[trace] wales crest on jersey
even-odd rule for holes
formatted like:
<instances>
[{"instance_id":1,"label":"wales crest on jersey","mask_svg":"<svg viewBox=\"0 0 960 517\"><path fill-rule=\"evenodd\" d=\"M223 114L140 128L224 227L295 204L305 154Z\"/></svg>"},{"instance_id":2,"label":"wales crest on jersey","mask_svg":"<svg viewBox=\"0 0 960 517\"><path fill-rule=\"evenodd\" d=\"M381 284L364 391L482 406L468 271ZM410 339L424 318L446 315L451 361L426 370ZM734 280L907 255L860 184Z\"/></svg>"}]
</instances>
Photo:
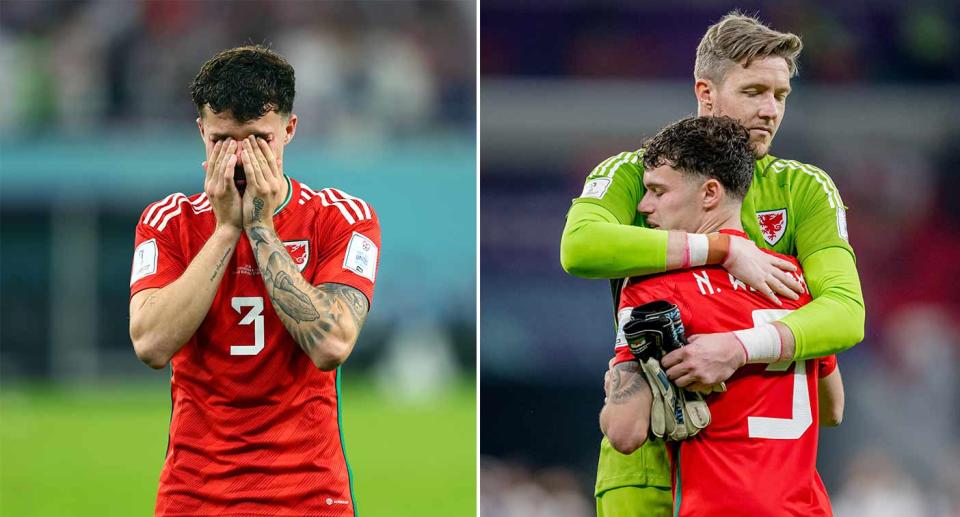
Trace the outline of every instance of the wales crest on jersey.
<instances>
[{"instance_id":1,"label":"wales crest on jersey","mask_svg":"<svg viewBox=\"0 0 960 517\"><path fill-rule=\"evenodd\" d=\"M284 241L284 246L296 265L299 271L303 272L307 264L309 257L309 240L300 240L298 241Z\"/></svg>"},{"instance_id":2,"label":"wales crest on jersey","mask_svg":"<svg viewBox=\"0 0 960 517\"><path fill-rule=\"evenodd\" d=\"M758 222L765 241L771 246L776 245L784 235L787 225L787 209L782 209L757 212Z\"/></svg>"}]
</instances>

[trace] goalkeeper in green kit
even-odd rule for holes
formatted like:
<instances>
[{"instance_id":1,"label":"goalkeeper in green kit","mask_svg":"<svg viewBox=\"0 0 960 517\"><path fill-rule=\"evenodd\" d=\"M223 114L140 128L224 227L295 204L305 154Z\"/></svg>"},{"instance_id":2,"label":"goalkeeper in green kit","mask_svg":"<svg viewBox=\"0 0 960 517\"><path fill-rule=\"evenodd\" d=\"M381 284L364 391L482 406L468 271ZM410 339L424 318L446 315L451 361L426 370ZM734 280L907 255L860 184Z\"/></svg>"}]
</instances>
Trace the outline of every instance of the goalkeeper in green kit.
<instances>
[{"instance_id":1,"label":"goalkeeper in green kit","mask_svg":"<svg viewBox=\"0 0 960 517\"><path fill-rule=\"evenodd\" d=\"M802 43L796 35L774 31L753 18L733 12L709 28L698 46L695 69L695 90L699 116L730 116L747 128L757 158L753 182L743 202L741 216L743 228L756 245L798 258L814 300L781 320L752 329L738 338L732 332L691 336L688 345L663 357L661 365L677 386L703 391L727 379L751 356L776 356L780 361L821 357L840 352L863 340L864 304L853 251L848 242L844 207L837 188L825 172L810 165L771 156L768 151L781 122ZM644 193L642 159L639 151L621 153L600 163L588 176L581 196L572 202L561 242L561 263L567 272L580 277L618 279L716 263L747 284L777 302L777 295L795 299L801 287L791 275L792 265L761 251L744 239L732 239L722 234L689 234L648 227L637 208ZM630 515L672 515L671 474L663 441L649 440L630 456L618 453L605 438L601 444L596 490L598 516L611 517ZM620 281L612 280L614 297L618 297Z\"/></svg>"}]
</instances>

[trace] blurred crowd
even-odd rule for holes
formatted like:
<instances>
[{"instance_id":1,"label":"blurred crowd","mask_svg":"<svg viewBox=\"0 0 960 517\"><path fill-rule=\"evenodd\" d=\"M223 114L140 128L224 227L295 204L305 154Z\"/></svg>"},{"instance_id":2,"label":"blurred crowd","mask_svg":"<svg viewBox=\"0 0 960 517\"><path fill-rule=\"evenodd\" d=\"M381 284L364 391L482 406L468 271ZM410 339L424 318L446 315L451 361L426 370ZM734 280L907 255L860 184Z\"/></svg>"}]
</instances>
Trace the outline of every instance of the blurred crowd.
<instances>
[{"instance_id":1,"label":"blurred crowd","mask_svg":"<svg viewBox=\"0 0 960 517\"><path fill-rule=\"evenodd\" d=\"M252 0L237 2L182 0L131 1L113 0L5 0L0 6L0 85L8 95L0 110L0 127L9 137L59 130L71 133L110 130L128 131L177 123L195 115L187 87L202 63L222 49L245 44L266 44L286 56L297 72L297 96L294 109L302 117L301 131L338 137L374 138L449 130L472 131L474 126L475 52L475 4L471 1L428 0L404 2L350 1L282 1Z\"/></svg>"},{"instance_id":2,"label":"blurred crowd","mask_svg":"<svg viewBox=\"0 0 960 517\"><path fill-rule=\"evenodd\" d=\"M687 65L704 28L718 19L725 4L713 2L592 2L580 0L550 3L529 2L520 7L507 0L485 0L482 4L481 66L484 75L573 76L602 78L687 79L692 73ZM906 76L925 81L946 82L960 80L960 64L956 58L960 52L960 8L956 2L844 2L791 0L782 2L744 1L734 3L742 12L759 13L774 27L784 27L801 36L805 44L801 79L837 84L861 81L896 81Z\"/></svg>"}]
</instances>

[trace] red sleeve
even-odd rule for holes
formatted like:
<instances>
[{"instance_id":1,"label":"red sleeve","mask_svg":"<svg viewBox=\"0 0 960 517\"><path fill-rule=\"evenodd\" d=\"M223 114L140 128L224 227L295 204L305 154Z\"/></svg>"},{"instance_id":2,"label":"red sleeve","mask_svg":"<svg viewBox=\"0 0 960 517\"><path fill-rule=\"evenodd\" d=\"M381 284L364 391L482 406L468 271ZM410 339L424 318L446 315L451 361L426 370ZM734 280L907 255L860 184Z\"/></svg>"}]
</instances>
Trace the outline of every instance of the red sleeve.
<instances>
[{"instance_id":1,"label":"red sleeve","mask_svg":"<svg viewBox=\"0 0 960 517\"><path fill-rule=\"evenodd\" d=\"M825 357L819 358L817 366L818 370L818 378L823 378L829 375L837 368L838 364L837 359L835 355L831 355Z\"/></svg>"},{"instance_id":2,"label":"red sleeve","mask_svg":"<svg viewBox=\"0 0 960 517\"><path fill-rule=\"evenodd\" d=\"M349 219L345 218L336 208L327 207L320 212L315 229L314 242L322 243L318 252L318 266L311 281L314 286L324 283L335 283L347 285L361 291L372 305L375 282L379 265L381 242L381 231L378 218L372 207L363 201L363 205L357 204L364 218L354 216ZM356 198L351 198L356 201L361 201Z\"/></svg>"},{"instance_id":3,"label":"red sleeve","mask_svg":"<svg viewBox=\"0 0 960 517\"><path fill-rule=\"evenodd\" d=\"M684 308L680 301L678 293L667 279L668 275L658 275L653 277L637 278L632 278L628 280L621 292L621 296L617 319L617 336L615 346L615 364L634 360L623 334L623 326L628 321L632 308L657 300L665 300L678 305L683 316Z\"/></svg>"},{"instance_id":4,"label":"red sleeve","mask_svg":"<svg viewBox=\"0 0 960 517\"><path fill-rule=\"evenodd\" d=\"M135 233L135 248L132 261L130 291L131 297L139 291L150 288L162 288L177 279L183 273L188 263L183 256L182 248L177 241L175 226L163 224L164 220L156 217L171 206L176 206L177 199L169 197L149 206L145 209L137 225Z\"/></svg>"}]
</instances>

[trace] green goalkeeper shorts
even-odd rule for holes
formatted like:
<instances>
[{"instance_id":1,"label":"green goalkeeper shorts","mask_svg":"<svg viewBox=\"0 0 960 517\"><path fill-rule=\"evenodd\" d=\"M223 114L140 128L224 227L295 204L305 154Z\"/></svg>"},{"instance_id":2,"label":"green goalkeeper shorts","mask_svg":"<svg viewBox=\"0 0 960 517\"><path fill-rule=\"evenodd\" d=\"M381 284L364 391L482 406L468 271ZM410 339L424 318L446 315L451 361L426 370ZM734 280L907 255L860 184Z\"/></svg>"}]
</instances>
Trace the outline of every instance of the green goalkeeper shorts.
<instances>
[{"instance_id":1,"label":"green goalkeeper shorts","mask_svg":"<svg viewBox=\"0 0 960 517\"><path fill-rule=\"evenodd\" d=\"M672 516L672 499L669 460L662 440L648 440L640 449L629 455L624 455L614 450L605 437L601 443L600 457L595 491L598 517L631 517L635 516L668 517Z\"/></svg>"}]
</instances>

